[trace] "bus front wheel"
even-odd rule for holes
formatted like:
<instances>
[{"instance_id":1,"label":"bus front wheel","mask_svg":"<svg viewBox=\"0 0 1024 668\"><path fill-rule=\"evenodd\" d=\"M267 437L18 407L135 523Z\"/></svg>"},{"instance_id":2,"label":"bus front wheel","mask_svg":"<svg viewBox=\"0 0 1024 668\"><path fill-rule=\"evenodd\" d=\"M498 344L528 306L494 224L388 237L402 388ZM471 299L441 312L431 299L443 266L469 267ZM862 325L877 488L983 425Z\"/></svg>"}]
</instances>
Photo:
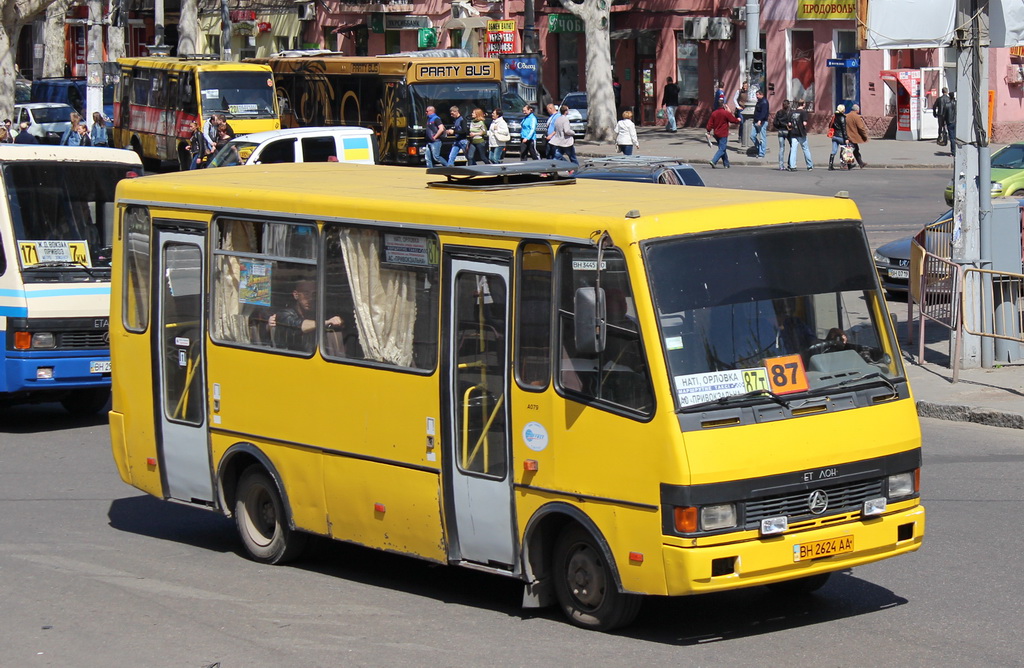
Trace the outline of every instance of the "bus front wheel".
<instances>
[{"instance_id":1,"label":"bus front wheel","mask_svg":"<svg viewBox=\"0 0 1024 668\"><path fill-rule=\"evenodd\" d=\"M555 543L553 569L555 590L561 608L572 624L586 629L606 631L627 625L633 621L640 609L641 600L639 596L622 593L617 588L613 572L598 544L591 534L577 525L566 528Z\"/></svg>"},{"instance_id":2,"label":"bus front wheel","mask_svg":"<svg viewBox=\"0 0 1024 668\"><path fill-rule=\"evenodd\" d=\"M260 563L277 564L293 560L301 554L306 542L306 535L292 530L288 525L285 509L276 485L269 475L257 464L246 469L239 480L235 505L235 517L238 530L246 551L252 559Z\"/></svg>"}]
</instances>

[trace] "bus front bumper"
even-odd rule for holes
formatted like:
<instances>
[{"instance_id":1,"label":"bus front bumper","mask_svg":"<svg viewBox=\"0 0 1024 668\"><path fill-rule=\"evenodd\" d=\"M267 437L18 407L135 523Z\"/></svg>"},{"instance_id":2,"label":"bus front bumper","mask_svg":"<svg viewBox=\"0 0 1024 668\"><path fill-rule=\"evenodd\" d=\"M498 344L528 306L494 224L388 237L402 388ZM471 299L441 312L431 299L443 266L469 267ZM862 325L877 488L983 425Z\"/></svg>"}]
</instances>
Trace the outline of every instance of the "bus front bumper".
<instances>
[{"instance_id":1,"label":"bus front bumper","mask_svg":"<svg viewBox=\"0 0 1024 668\"><path fill-rule=\"evenodd\" d=\"M110 387L111 379L109 350L81 351L52 351L47 353L31 352L17 352L8 350L4 365L5 386L0 391L8 393L54 391L89 388Z\"/></svg>"},{"instance_id":2,"label":"bus front bumper","mask_svg":"<svg viewBox=\"0 0 1024 668\"><path fill-rule=\"evenodd\" d=\"M719 591L742 587L762 585L855 567L917 550L922 543L925 527L925 508L917 505L908 509L887 515L810 530L719 545L696 547L665 545L663 551L668 595L681 595ZM794 548L811 542L853 536L853 551L843 554L799 561L795 560Z\"/></svg>"}]
</instances>

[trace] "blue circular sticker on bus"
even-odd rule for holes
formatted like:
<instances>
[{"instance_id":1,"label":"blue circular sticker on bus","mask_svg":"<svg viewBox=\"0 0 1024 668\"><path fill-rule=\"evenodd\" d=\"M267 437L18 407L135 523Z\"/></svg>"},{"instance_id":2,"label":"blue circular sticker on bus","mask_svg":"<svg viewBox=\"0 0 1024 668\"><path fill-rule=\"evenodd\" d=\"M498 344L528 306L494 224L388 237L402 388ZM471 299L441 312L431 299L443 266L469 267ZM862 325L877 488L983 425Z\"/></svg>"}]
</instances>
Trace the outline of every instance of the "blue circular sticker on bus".
<instances>
[{"instance_id":1,"label":"blue circular sticker on bus","mask_svg":"<svg viewBox=\"0 0 1024 668\"><path fill-rule=\"evenodd\" d=\"M524 442L529 449L539 452L544 450L548 444L548 434L544 426L537 422L529 422L523 427L522 436Z\"/></svg>"}]
</instances>

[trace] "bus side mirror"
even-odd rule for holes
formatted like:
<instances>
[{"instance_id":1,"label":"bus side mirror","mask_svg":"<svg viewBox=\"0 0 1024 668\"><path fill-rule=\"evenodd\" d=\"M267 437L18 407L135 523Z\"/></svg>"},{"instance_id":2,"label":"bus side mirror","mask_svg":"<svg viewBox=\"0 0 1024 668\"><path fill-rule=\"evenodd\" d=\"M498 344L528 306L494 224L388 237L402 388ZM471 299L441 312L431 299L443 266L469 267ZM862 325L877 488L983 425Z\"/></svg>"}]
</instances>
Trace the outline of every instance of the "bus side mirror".
<instances>
[{"instance_id":1,"label":"bus side mirror","mask_svg":"<svg viewBox=\"0 0 1024 668\"><path fill-rule=\"evenodd\" d=\"M592 287L584 287L576 290L574 298L574 307L575 343L577 352L583 354L596 354L604 351L606 343L606 306L605 293L603 289Z\"/></svg>"}]
</instances>

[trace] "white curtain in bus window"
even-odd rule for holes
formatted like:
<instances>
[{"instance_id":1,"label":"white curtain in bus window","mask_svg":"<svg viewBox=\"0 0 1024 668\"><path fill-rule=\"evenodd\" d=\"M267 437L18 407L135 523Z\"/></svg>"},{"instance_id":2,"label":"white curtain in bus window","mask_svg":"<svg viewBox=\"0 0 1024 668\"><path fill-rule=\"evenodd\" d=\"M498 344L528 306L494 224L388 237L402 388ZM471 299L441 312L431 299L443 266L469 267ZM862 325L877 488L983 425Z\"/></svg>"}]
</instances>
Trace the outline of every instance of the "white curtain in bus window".
<instances>
[{"instance_id":1,"label":"white curtain in bus window","mask_svg":"<svg viewBox=\"0 0 1024 668\"><path fill-rule=\"evenodd\" d=\"M316 337L315 326L302 326L303 321L317 322L316 228L311 225L301 225L221 219L216 222L217 232L213 280L214 304L211 331L214 340L309 354L315 349Z\"/></svg>"},{"instance_id":2,"label":"white curtain in bus window","mask_svg":"<svg viewBox=\"0 0 1024 668\"><path fill-rule=\"evenodd\" d=\"M335 349L325 348L325 355L370 361L409 368L432 369L436 360L436 330L438 295L438 244L434 235L398 233L375 229L330 227L325 237L326 304L329 312L338 312L343 322L343 341L335 344ZM331 345L333 327L328 325L325 340Z\"/></svg>"}]
</instances>

